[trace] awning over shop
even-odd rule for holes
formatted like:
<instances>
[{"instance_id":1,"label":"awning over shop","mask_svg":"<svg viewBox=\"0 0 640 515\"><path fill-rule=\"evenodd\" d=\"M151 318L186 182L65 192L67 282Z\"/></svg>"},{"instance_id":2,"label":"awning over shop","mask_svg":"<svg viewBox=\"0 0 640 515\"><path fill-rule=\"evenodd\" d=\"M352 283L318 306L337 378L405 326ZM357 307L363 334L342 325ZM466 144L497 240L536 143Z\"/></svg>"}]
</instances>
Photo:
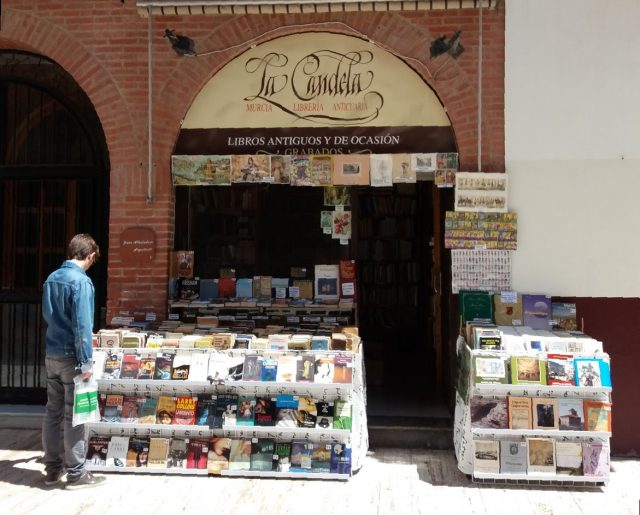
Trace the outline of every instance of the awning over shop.
<instances>
[{"instance_id":1,"label":"awning over shop","mask_svg":"<svg viewBox=\"0 0 640 515\"><path fill-rule=\"evenodd\" d=\"M465 9L477 8L479 0L435 0L401 1L375 0L364 1L358 0L345 1L341 0L137 0L136 4L140 15L146 17L150 11L153 16L173 15L260 14L309 13L372 11L419 11ZM497 7L501 0L483 0L483 7L491 9Z\"/></svg>"}]
</instances>

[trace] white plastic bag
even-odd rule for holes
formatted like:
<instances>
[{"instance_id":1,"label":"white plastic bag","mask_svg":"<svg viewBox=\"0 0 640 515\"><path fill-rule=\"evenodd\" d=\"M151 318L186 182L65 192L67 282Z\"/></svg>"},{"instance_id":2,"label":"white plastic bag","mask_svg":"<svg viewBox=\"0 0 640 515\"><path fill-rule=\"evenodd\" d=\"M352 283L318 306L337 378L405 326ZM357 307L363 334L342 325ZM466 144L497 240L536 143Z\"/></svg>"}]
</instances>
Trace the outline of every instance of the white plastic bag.
<instances>
[{"instance_id":1,"label":"white plastic bag","mask_svg":"<svg viewBox=\"0 0 640 515\"><path fill-rule=\"evenodd\" d=\"M82 424L90 422L98 422L100 419L98 404L98 385L96 380L92 377L86 381L82 380L82 375L78 375L74 377L74 402L72 422L72 426L76 426Z\"/></svg>"}]
</instances>

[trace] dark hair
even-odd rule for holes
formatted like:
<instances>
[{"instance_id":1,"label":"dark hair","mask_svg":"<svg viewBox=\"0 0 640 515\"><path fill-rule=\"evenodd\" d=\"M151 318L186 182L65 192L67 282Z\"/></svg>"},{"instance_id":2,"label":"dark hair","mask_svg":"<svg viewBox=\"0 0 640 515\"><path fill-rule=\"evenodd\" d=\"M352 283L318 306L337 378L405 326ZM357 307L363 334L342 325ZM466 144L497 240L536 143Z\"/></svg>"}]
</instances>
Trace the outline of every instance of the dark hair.
<instances>
[{"instance_id":1,"label":"dark hair","mask_svg":"<svg viewBox=\"0 0 640 515\"><path fill-rule=\"evenodd\" d=\"M81 233L74 236L69 243L68 248L67 258L72 259L85 260L92 252L96 254L95 260L99 259L100 253L99 247L93 238L93 237L85 233Z\"/></svg>"}]
</instances>

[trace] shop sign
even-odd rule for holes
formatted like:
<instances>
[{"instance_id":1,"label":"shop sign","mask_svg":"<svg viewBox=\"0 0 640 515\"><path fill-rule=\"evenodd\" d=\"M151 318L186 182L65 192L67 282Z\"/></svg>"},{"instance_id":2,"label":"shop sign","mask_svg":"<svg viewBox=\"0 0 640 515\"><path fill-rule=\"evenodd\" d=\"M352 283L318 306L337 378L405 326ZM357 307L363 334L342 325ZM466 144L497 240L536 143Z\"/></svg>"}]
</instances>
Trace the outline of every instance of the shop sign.
<instances>
[{"instance_id":1,"label":"shop sign","mask_svg":"<svg viewBox=\"0 0 640 515\"><path fill-rule=\"evenodd\" d=\"M147 264L153 260L155 256L156 244L156 234L152 229L145 227L128 227L122 233L120 239L120 248L122 261L132 265Z\"/></svg>"}]
</instances>

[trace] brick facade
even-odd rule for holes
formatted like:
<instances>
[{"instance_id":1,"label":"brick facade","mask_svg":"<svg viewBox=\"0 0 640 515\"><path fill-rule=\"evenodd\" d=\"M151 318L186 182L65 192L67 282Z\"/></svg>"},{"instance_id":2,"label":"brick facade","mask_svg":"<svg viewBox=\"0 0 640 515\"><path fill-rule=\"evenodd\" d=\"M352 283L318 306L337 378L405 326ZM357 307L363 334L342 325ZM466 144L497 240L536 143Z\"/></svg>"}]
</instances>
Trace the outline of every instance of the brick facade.
<instances>
[{"instance_id":1,"label":"brick facade","mask_svg":"<svg viewBox=\"0 0 640 515\"><path fill-rule=\"evenodd\" d=\"M57 62L72 75L94 104L106 137L110 163L110 200L107 321L120 310L152 309L162 317L166 311L167 257L173 246L174 201L169 166L181 121L198 91L224 64L255 44L277 37L305 31L321 31L353 35L363 35L399 57L419 73L437 94L450 116L458 145L461 170L477 171L478 11L469 9L419 12L370 12L317 14L156 17L152 18L153 70L153 161L152 200L148 201L147 108L147 60L148 20L139 16L133 2L73 0L4 0L0 31L0 48L24 50L43 55ZM504 7L483 13L483 97L482 170L488 172L504 170ZM149 266L132 267L120 258L119 244L122 231L129 226L153 227L157 238L156 257ZM450 35L456 30L462 30L462 40L466 51L456 60L443 56L429 60L429 43L441 35ZM177 56L162 35L166 27L195 39L198 52L221 50L208 56L190 58Z\"/></svg>"}]
</instances>

